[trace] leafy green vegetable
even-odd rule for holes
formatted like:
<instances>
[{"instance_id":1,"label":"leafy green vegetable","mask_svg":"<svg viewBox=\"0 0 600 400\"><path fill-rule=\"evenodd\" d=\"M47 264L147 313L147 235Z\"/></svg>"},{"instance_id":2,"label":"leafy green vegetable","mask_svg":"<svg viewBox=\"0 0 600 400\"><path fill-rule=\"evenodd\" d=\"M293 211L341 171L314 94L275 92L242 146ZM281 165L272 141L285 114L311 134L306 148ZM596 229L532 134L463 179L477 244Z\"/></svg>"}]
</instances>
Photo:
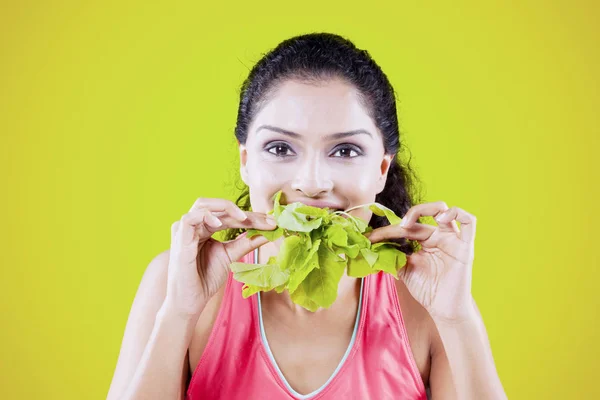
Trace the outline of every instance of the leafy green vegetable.
<instances>
[{"instance_id":1,"label":"leafy green vegetable","mask_svg":"<svg viewBox=\"0 0 600 400\"><path fill-rule=\"evenodd\" d=\"M274 290L279 293L287 290L292 300L297 304L313 312L320 308L329 308L337 297L338 283L346 270L348 276L360 278L382 271L392 274L397 279L397 271L406 265L406 255L398 249L398 244L391 242L380 242L372 244L365 234L373 230L364 220L350 215L349 211L366 206L376 215L386 217L391 224L397 224L402 221L392 210L378 203L371 203L351 208L345 211L338 211L309 206L297 202L285 205L281 204L282 190L273 197L274 207L269 213L274 216L278 227L271 231L248 229L247 237L261 235L274 242L284 236L278 255L270 258L267 264L248 264L235 262L230 265L237 281L244 283L242 295L246 298L260 291Z\"/></svg>"}]
</instances>

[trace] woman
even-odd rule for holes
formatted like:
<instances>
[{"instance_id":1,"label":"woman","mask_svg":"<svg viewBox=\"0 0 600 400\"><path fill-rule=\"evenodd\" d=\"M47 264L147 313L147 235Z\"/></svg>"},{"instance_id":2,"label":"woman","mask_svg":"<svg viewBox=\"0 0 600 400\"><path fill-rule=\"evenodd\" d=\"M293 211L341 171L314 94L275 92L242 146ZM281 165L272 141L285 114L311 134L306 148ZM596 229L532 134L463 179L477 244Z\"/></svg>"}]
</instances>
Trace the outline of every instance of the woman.
<instances>
[{"instance_id":1,"label":"woman","mask_svg":"<svg viewBox=\"0 0 600 400\"><path fill-rule=\"evenodd\" d=\"M259 61L242 86L235 134L239 144L241 177L248 188L235 203L221 199L198 199L187 214L172 226L172 248L156 257L147 268L132 307L108 399L345 399L506 399L494 364L485 328L471 294L471 273L474 254L475 217L457 207L450 208L443 202L415 204L410 169L397 160L400 143L394 91L384 73L365 51L357 49L351 42L334 34L307 34L284 41ZM249 228L274 229L274 221L268 213L273 207L273 195L281 190L288 203L299 201L311 206L344 209L376 201L403 217L403 225L391 225L364 207L350 213L369 222L375 229L367 235L371 242L396 241L408 256L407 265L399 271L399 280L384 272L359 279L344 275L339 282L337 299L331 307L310 312L292 302L288 293L265 292L242 299L242 284L233 280L228 266L234 261L265 263L276 254L282 239L270 243L262 236L247 237L242 232ZM211 239L211 234L227 229L226 242ZM422 216L436 217L437 226L418 223Z\"/></svg>"}]
</instances>

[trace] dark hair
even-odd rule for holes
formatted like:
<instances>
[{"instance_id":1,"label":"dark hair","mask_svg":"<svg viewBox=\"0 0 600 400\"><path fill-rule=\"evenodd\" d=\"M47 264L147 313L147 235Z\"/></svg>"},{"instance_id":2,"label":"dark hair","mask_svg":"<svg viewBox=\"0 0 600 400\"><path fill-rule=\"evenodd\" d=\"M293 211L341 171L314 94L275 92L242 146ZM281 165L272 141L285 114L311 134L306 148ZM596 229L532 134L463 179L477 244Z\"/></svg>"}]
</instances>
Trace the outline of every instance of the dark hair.
<instances>
[{"instance_id":1,"label":"dark hair","mask_svg":"<svg viewBox=\"0 0 600 400\"><path fill-rule=\"evenodd\" d=\"M313 84L337 78L343 79L358 89L359 99L382 134L385 153L394 155L383 191L377 195L375 200L393 210L398 216L403 217L410 207L421 201L417 196L417 177L409 165L410 160L404 166L398 158L401 145L396 106L396 95L387 77L366 50L358 49L351 41L338 35L330 33L311 33L293 37L283 41L260 59L252 69L240 88L240 98L235 135L238 142L245 145L248 134L248 129L253 119L285 80L293 80ZM242 210L251 211L248 185L242 184L241 193L235 202ZM400 249L407 254L412 254L418 247L417 243L401 238L393 241L401 245ZM389 224L386 218L374 214L368 224L375 229ZM240 229L230 229L225 233L224 240L232 240L244 231Z\"/></svg>"}]
</instances>

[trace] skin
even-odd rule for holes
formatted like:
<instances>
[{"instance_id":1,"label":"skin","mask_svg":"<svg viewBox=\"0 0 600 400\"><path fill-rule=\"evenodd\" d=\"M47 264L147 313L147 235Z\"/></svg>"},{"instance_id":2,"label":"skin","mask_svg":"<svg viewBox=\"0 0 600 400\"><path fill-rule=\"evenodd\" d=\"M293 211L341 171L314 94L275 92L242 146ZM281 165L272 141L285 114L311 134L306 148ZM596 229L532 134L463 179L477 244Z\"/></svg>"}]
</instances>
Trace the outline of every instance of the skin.
<instances>
[{"instance_id":1,"label":"skin","mask_svg":"<svg viewBox=\"0 0 600 400\"><path fill-rule=\"evenodd\" d=\"M286 80L278 89L274 96L258 113L250 126L246 144L239 146L241 177L250 189L250 201L254 212L266 213L272 209L272 196L282 189L287 203L321 201L332 203L337 208L345 209L375 201L375 196L383 190L393 154L385 154L381 134L359 101L355 88L341 80L332 80L318 85ZM275 359L290 385L301 394L306 394L320 387L331 376L350 342L359 298L360 280L344 275L339 285L337 301L329 308L310 312L294 304L286 292L278 294L274 291L262 294L262 308L266 334ZM412 353L426 387L431 386L435 398L455 398L448 393L454 393L448 360L435 324L429 313L401 280L395 282L410 342ZM189 367L192 375L207 342L223 296L223 286L211 299L200 316L189 349ZM266 263L268 259L278 253L279 241L267 243L259 247L259 263ZM371 210L360 208L350 213L367 221L371 218ZM328 136L334 133L358 130L368 132L335 139Z\"/></svg>"}]
</instances>

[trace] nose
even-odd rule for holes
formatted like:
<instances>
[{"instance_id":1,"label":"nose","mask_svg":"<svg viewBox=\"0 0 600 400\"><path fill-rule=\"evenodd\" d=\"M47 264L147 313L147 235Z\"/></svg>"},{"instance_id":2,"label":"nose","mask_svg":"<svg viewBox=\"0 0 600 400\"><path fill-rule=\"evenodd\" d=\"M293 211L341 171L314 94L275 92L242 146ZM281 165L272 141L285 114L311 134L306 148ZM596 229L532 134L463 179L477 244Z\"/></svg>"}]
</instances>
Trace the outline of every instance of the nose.
<instances>
[{"instance_id":1,"label":"nose","mask_svg":"<svg viewBox=\"0 0 600 400\"><path fill-rule=\"evenodd\" d=\"M329 177L328 172L322 166L317 156L313 158L307 158L298 171L292 183L291 187L293 190L302 192L306 197L315 197L327 193L333 189L333 182Z\"/></svg>"}]
</instances>

